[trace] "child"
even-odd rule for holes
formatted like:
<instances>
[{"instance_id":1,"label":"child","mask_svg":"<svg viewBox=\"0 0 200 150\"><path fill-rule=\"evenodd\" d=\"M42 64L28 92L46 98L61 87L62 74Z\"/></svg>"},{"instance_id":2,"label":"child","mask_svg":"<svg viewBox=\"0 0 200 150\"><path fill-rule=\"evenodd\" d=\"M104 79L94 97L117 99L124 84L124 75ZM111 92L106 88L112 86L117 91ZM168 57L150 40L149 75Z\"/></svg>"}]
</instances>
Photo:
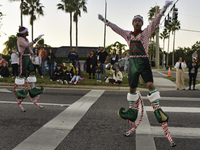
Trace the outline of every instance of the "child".
<instances>
[{"instance_id":1,"label":"child","mask_svg":"<svg viewBox=\"0 0 200 150\"><path fill-rule=\"evenodd\" d=\"M96 67L97 77L97 82L101 82L101 75L103 70L101 64L101 62L99 60Z\"/></svg>"},{"instance_id":2,"label":"child","mask_svg":"<svg viewBox=\"0 0 200 150\"><path fill-rule=\"evenodd\" d=\"M3 63L2 68L1 66L0 76L3 77L9 77L10 73L9 74L9 70L6 63Z\"/></svg>"},{"instance_id":3,"label":"child","mask_svg":"<svg viewBox=\"0 0 200 150\"><path fill-rule=\"evenodd\" d=\"M73 75L74 77L73 68L71 70L70 66L67 66L67 70L64 72L63 81L65 84L69 84L67 83L72 79Z\"/></svg>"},{"instance_id":4,"label":"child","mask_svg":"<svg viewBox=\"0 0 200 150\"><path fill-rule=\"evenodd\" d=\"M57 65L57 66L54 72L54 76L52 80L55 81L57 81L61 83L62 85L63 83L62 79L63 77L63 71L61 65ZM51 80L51 79L50 78L50 80Z\"/></svg>"},{"instance_id":5,"label":"child","mask_svg":"<svg viewBox=\"0 0 200 150\"><path fill-rule=\"evenodd\" d=\"M83 79L83 75L79 67L76 67L75 73L71 81L68 82L71 83L74 81L75 81L74 84L77 84L77 82Z\"/></svg>"},{"instance_id":6,"label":"child","mask_svg":"<svg viewBox=\"0 0 200 150\"><path fill-rule=\"evenodd\" d=\"M121 71L120 71L118 67L117 66L115 70L112 69L113 66L111 64L111 69L110 70L113 74L113 78L111 78L110 77L109 82L113 84L118 84L116 85L121 84L123 76Z\"/></svg>"}]
</instances>

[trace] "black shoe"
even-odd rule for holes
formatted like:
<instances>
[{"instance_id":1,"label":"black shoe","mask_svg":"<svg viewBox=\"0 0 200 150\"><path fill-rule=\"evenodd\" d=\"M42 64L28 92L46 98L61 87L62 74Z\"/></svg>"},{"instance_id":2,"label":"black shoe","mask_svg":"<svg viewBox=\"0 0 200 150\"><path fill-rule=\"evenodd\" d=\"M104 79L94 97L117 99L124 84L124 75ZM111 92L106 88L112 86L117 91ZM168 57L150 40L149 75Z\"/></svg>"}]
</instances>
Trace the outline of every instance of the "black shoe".
<instances>
[{"instance_id":1,"label":"black shoe","mask_svg":"<svg viewBox=\"0 0 200 150\"><path fill-rule=\"evenodd\" d=\"M194 87L193 90L196 90Z\"/></svg>"},{"instance_id":2,"label":"black shoe","mask_svg":"<svg viewBox=\"0 0 200 150\"><path fill-rule=\"evenodd\" d=\"M176 89L179 90L179 88Z\"/></svg>"},{"instance_id":3,"label":"black shoe","mask_svg":"<svg viewBox=\"0 0 200 150\"><path fill-rule=\"evenodd\" d=\"M91 79L91 77L89 75L89 79Z\"/></svg>"},{"instance_id":4,"label":"black shoe","mask_svg":"<svg viewBox=\"0 0 200 150\"><path fill-rule=\"evenodd\" d=\"M186 88L182 89L185 90L185 89Z\"/></svg>"},{"instance_id":5,"label":"black shoe","mask_svg":"<svg viewBox=\"0 0 200 150\"><path fill-rule=\"evenodd\" d=\"M191 88L187 89L190 90L191 90Z\"/></svg>"},{"instance_id":6,"label":"black shoe","mask_svg":"<svg viewBox=\"0 0 200 150\"><path fill-rule=\"evenodd\" d=\"M93 79L95 79L95 77L93 75Z\"/></svg>"}]
</instances>

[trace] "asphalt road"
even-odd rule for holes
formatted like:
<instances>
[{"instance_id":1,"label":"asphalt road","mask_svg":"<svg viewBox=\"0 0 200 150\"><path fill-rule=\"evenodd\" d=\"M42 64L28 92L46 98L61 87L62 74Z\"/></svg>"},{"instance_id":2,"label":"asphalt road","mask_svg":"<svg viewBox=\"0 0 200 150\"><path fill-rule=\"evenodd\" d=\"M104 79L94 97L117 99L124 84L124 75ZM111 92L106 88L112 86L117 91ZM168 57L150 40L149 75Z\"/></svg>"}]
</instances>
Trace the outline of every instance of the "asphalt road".
<instances>
[{"instance_id":1,"label":"asphalt road","mask_svg":"<svg viewBox=\"0 0 200 150\"><path fill-rule=\"evenodd\" d=\"M4 150L17 149L21 144L23 148L29 150L28 146L32 145L32 149L36 149L39 144L42 148L40 149L49 150L53 149L60 150L119 150L123 149L144 150L142 149L138 149L141 145L148 147L149 144L154 144L156 150L171 150L171 147L166 137L164 136L163 131L159 123L157 123L151 108L150 103L146 98L147 92L141 92L142 96L144 100L145 110L149 124L150 131L140 135L144 137L150 137L154 140L148 141L138 138L140 130L144 131L142 123L134 133L130 137L126 137L122 134L132 128L131 126L117 116L118 109L122 107L128 108L128 103L126 99L127 91L105 91L101 90L95 91L87 90L50 88L45 90L38 101L38 103L43 103L45 108L41 109L29 103L28 99L25 99L23 105L27 112L21 112L15 101L12 87L0 87L0 92L1 96L0 101L1 103L0 107L1 111L0 116L0 149ZM173 139L177 145L173 149L178 150L198 150L200 144L199 139L200 141L200 108L200 92L196 90L197 91L161 91L161 96L164 98L160 100L160 104L165 112L171 117L168 124ZM43 133L41 129L49 129L54 133L45 132ZM45 139L50 139L55 136L55 138L51 141L45 141ZM66 125L61 127L61 124ZM63 134L64 132L64 138L62 139ZM42 132L42 137L40 132ZM33 138L34 136L38 138Z\"/></svg>"}]
</instances>

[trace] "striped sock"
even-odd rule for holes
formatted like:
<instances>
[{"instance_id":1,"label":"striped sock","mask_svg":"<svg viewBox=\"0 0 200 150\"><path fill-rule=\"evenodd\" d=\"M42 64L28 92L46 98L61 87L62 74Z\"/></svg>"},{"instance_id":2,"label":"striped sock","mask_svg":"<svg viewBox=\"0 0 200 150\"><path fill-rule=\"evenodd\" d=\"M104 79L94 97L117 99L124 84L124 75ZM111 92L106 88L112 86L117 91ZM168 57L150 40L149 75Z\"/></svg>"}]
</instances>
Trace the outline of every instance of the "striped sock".
<instances>
[{"instance_id":1,"label":"striped sock","mask_svg":"<svg viewBox=\"0 0 200 150\"><path fill-rule=\"evenodd\" d=\"M153 101L154 108L155 107L159 107L160 105L159 104L159 100L157 100ZM156 88L152 90L149 90L149 93L150 95L156 92L157 92Z\"/></svg>"},{"instance_id":2,"label":"striped sock","mask_svg":"<svg viewBox=\"0 0 200 150\"><path fill-rule=\"evenodd\" d=\"M129 103L130 107L134 107L135 101L129 101ZM135 95L138 93L131 93L129 94Z\"/></svg>"},{"instance_id":3,"label":"striped sock","mask_svg":"<svg viewBox=\"0 0 200 150\"><path fill-rule=\"evenodd\" d=\"M150 95L156 92L157 92L156 88L152 90L149 90L149 93Z\"/></svg>"}]
</instances>

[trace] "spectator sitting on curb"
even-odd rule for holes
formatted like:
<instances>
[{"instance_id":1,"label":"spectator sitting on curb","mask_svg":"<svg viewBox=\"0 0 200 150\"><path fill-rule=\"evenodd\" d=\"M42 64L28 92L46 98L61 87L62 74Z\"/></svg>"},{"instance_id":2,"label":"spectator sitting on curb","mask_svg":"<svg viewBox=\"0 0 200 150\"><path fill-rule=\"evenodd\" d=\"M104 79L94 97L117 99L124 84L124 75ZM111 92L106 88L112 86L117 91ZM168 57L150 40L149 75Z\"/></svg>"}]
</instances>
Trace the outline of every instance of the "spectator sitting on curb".
<instances>
[{"instance_id":1,"label":"spectator sitting on curb","mask_svg":"<svg viewBox=\"0 0 200 150\"><path fill-rule=\"evenodd\" d=\"M119 67L116 67L114 71L113 68L113 66L111 65L110 71L112 72L113 76L113 78L108 78L108 81L107 82L114 84L116 84L117 85L122 83L123 76L121 70L120 72Z\"/></svg>"},{"instance_id":2,"label":"spectator sitting on curb","mask_svg":"<svg viewBox=\"0 0 200 150\"><path fill-rule=\"evenodd\" d=\"M10 73L6 63L3 63L3 67L2 65L0 72L0 76L1 78L4 77L9 77Z\"/></svg>"},{"instance_id":3,"label":"spectator sitting on curb","mask_svg":"<svg viewBox=\"0 0 200 150\"><path fill-rule=\"evenodd\" d=\"M62 85L63 83L62 79L63 81L63 70L61 66L61 65L58 64L54 72L54 75L52 79L50 79L50 81L54 80L52 81L57 81L61 83Z\"/></svg>"},{"instance_id":4,"label":"spectator sitting on curb","mask_svg":"<svg viewBox=\"0 0 200 150\"><path fill-rule=\"evenodd\" d=\"M76 67L75 73L71 81L68 82L71 83L73 82L75 83L73 84L77 84L77 82L83 79L83 75L82 72L79 67ZM75 81L75 82L74 82L74 81Z\"/></svg>"},{"instance_id":5,"label":"spectator sitting on curb","mask_svg":"<svg viewBox=\"0 0 200 150\"><path fill-rule=\"evenodd\" d=\"M0 53L0 70L3 65L3 63L6 63L6 60L2 58L2 55Z\"/></svg>"},{"instance_id":6,"label":"spectator sitting on curb","mask_svg":"<svg viewBox=\"0 0 200 150\"><path fill-rule=\"evenodd\" d=\"M73 67L71 70L70 66L67 66L67 70L64 72L63 81L65 84L68 84L69 80L70 82L73 76L74 76L73 69Z\"/></svg>"}]
</instances>

